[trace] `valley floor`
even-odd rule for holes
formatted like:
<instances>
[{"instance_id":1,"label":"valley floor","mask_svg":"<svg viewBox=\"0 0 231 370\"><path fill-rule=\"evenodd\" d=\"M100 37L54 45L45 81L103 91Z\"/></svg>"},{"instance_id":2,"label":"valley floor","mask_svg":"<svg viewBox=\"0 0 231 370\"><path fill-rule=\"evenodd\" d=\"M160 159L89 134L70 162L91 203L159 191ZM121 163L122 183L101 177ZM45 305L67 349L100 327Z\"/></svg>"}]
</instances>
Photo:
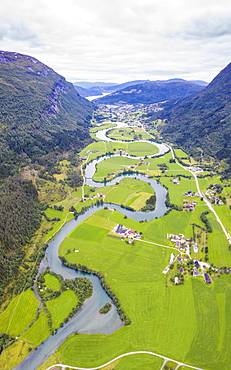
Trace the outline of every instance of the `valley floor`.
<instances>
[{"instance_id":1,"label":"valley floor","mask_svg":"<svg viewBox=\"0 0 231 370\"><path fill-rule=\"evenodd\" d=\"M87 185L74 189L63 199L56 198L64 179L67 163L62 162L62 173L46 212L46 217L52 221L44 221L43 242L51 240L67 221L74 217L74 212L79 213L93 204L107 202L134 209L134 214L145 206L150 206L149 200L154 194L153 188L146 182L133 178L116 176L129 172L141 173L155 179L168 190L167 202L168 210L164 216L149 221L132 219L113 208L113 204L107 209L102 208L88 217L63 239L58 252L68 263L80 265L103 274L105 281L120 302L120 307L131 323L110 334L88 334L81 331L68 337L58 348L38 369L70 368L132 370L143 368L160 370L177 369L229 370L231 360L230 348L231 344L231 256L229 236L231 232L231 182L227 180L221 181L220 176L203 169L203 163L198 163L180 149L171 150L160 156L156 156L157 150L153 144L96 141L80 152L82 160L82 169L93 160L110 152L110 156L97 164L93 179L100 182L99 187ZM59 290L62 294L51 301L38 312L39 302L32 290L28 289L13 299L0 316L0 331L15 338L15 342L1 353L0 369L12 369L50 335L49 317L52 323L52 329L58 329L78 302L78 297L71 291L63 291L57 276L46 276L42 289L49 289L50 294ZM141 112L129 113L129 122L137 117L139 132L133 127L110 131L110 140L137 135L148 138ZM104 112L103 126L110 127L111 120L122 119L119 114ZM41 197L49 197L48 184L40 184ZM133 230L124 237L114 230L120 225L127 230ZM94 137L100 129L96 114L92 133ZM103 182L116 178L115 184L108 186ZM136 231L140 238L132 236ZM110 312L104 315L106 320Z\"/></svg>"}]
</instances>

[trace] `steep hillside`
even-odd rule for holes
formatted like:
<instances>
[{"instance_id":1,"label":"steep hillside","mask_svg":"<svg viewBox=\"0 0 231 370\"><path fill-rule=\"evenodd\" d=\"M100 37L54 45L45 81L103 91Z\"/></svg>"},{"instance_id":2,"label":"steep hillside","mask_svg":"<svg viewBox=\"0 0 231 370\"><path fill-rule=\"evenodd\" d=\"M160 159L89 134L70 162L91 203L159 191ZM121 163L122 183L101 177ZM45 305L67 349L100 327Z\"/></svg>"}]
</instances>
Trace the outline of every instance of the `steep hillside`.
<instances>
[{"instance_id":1,"label":"steep hillside","mask_svg":"<svg viewBox=\"0 0 231 370\"><path fill-rule=\"evenodd\" d=\"M167 124L160 129L165 138L182 146L188 150L195 153L197 147L201 148L208 154L214 156L219 159L226 159L229 164L231 164L231 62L226 68L222 70L206 88L198 94L184 101L174 105L170 105L164 109L161 114L161 118L167 118Z\"/></svg>"},{"instance_id":2,"label":"steep hillside","mask_svg":"<svg viewBox=\"0 0 231 370\"><path fill-rule=\"evenodd\" d=\"M92 104L87 101L78 95L72 84L67 82L64 78L53 71L53 70L32 57L16 53L2 51L0 54L0 97L1 101L0 120L0 166L4 166L4 174L6 170L5 166L15 165L16 162L23 161L27 158L31 159L48 153L56 148L61 151L71 147L80 148L84 145L84 141L89 139L88 131L88 127L92 111Z\"/></svg>"},{"instance_id":3,"label":"steep hillside","mask_svg":"<svg viewBox=\"0 0 231 370\"><path fill-rule=\"evenodd\" d=\"M32 57L15 53L1 51L0 56L0 98L1 102L0 117L0 301L4 290L5 286L16 279L20 270L21 277L26 276L25 269L29 269L22 261L27 251L25 245L29 243L32 236L40 225L42 206L39 202L37 189L32 181L24 179L20 174L20 170L30 164L30 170L35 170L46 173L48 166L51 170L64 151L66 157L69 151L73 155L87 143L91 140L88 132L88 128L92 114L93 105L78 95L72 84L67 82L63 77L57 74L53 70ZM15 290L22 288L19 283L15 285Z\"/></svg>"},{"instance_id":4,"label":"steep hillside","mask_svg":"<svg viewBox=\"0 0 231 370\"><path fill-rule=\"evenodd\" d=\"M151 81L126 87L102 98L93 101L98 104L132 104L141 103L146 104L155 103L168 100L173 100L182 99L195 94L201 91L205 87L194 83L183 80L177 79L179 80L159 81Z\"/></svg>"}]
</instances>

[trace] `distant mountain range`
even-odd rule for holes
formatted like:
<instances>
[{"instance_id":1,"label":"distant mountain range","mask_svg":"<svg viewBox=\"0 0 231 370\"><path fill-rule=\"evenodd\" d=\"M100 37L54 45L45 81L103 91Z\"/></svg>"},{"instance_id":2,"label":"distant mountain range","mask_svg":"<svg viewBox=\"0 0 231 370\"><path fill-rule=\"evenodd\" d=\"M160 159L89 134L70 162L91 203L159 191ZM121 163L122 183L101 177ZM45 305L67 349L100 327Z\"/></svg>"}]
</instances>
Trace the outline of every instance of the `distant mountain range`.
<instances>
[{"instance_id":1,"label":"distant mountain range","mask_svg":"<svg viewBox=\"0 0 231 370\"><path fill-rule=\"evenodd\" d=\"M72 84L66 81L65 78L56 73L50 68L32 57L12 52L0 51L0 95L1 99L0 122L0 170L2 165L8 163L8 167L16 163L16 159L34 158L48 153L56 147L61 151L72 147L79 148L83 147L85 139L90 138L88 134L88 128L93 108L92 104L80 96L75 90Z\"/></svg>"},{"instance_id":2,"label":"distant mountain range","mask_svg":"<svg viewBox=\"0 0 231 370\"><path fill-rule=\"evenodd\" d=\"M117 87L117 90L109 95L93 100L97 104L134 104L141 103L146 104L155 103L168 100L174 100L183 99L199 92L206 86L206 83L202 81L198 81L192 82L181 79L170 79L172 80L160 81L143 81L142 83L138 83L135 81L121 85ZM111 87L114 89L116 87Z\"/></svg>"},{"instance_id":3,"label":"distant mountain range","mask_svg":"<svg viewBox=\"0 0 231 370\"><path fill-rule=\"evenodd\" d=\"M113 83L95 82L94 83L88 82L76 82L75 81L74 86L76 90L81 96L86 97L102 95L102 97L104 93L109 93L109 94L129 86L135 85L139 83L144 83L148 81L149 80L137 80L135 81L131 81L120 84Z\"/></svg>"},{"instance_id":4,"label":"distant mountain range","mask_svg":"<svg viewBox=\"0 0 231 370\"><path fill-rule=\"evenodd\" d=\"M212 82L199 93L187 99L176 104L168 103L162 106L164 110L157 113L158 117L166 120L166 124L161 129L164 138L183 147L193 154L198 153L198 146L206 153L215 157L220 160L225 159L228 166L231 165L231 62L214 78ZM231 167L229 167L226 172L231 172Z\"/></svg>"}]
</instances>

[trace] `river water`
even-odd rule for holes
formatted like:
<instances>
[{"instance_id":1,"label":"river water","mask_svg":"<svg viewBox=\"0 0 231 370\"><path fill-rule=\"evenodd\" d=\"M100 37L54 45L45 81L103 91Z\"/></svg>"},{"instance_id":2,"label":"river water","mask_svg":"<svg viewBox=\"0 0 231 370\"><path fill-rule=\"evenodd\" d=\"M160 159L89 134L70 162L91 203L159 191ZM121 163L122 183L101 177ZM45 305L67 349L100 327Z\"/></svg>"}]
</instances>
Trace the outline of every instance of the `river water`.
<instances>
[{"instance_id":1,"label":"river water","mask_svg":"<svg viewBox=\"0 0 231 370\"><path fill-rule=\"evenodd\" d=\"M88 217L99 210L105 207L113 208L129 218L139 221L148 221L163 216L167 209L165 204L166 194L166 189L155 180L147 178L145 175L137 174L126 174L118 177L110 181L106 185L112 185L119 181L125 176L129 176L150 183L154 190L156 195L156 206L154 211L150 212L137 212L125 209L118 205L105 203L102 205L91 207L83 214L65 225L49 245L39 268L39 274L49 266L51 270L58 274L60 274L66 279L73 279L79 276L84 276L89 278L93 285L93 293L91 297L85 301L80 311L69 320L63 327L58 329L57 333L51 336L33 352L29 354L21 364L14 368L16 370L36 370L38 366L48 358L61 344L67 337L76 332L88 334L99 333L110 334L122 327L122 323L116 311L116 307L112 304L112 308L108 313L103 315L99 314L99 309L106 303L112 301L103 289L97 276L76 271L65 266L61 262L58 257L58 251L60 244L71 231ZM99 187L105 186L105 184L93 181L92 178L96 170L95 166L97 162L108 159L107 155L88 164L85 170L86 182L87 185ZM169 149L160 143L159 154L163 154ZM101 136L110 140L106 135L106 130L101 130Z\"/></svg>"}]
</instances>

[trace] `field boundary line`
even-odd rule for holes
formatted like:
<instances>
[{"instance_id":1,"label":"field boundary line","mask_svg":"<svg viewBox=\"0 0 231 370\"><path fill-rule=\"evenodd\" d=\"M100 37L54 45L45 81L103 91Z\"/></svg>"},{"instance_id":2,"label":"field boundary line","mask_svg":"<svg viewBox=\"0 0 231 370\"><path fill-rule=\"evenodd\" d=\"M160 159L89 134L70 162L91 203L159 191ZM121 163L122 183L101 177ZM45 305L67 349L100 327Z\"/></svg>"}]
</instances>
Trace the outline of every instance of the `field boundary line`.
<instances>
[{"instance_id":1,"label":"field boundary line","mask_svg":"<svg viewBox=\"0 0 231 370\"><path fill-rule=\"evenodd\" d=\"M143 240L139 239L139 241L155 245L170 249L174 249L178 251L179 253L179 250L177 248L163 245L161 244L156 243Z\"/></svg>"}]
</instances>

